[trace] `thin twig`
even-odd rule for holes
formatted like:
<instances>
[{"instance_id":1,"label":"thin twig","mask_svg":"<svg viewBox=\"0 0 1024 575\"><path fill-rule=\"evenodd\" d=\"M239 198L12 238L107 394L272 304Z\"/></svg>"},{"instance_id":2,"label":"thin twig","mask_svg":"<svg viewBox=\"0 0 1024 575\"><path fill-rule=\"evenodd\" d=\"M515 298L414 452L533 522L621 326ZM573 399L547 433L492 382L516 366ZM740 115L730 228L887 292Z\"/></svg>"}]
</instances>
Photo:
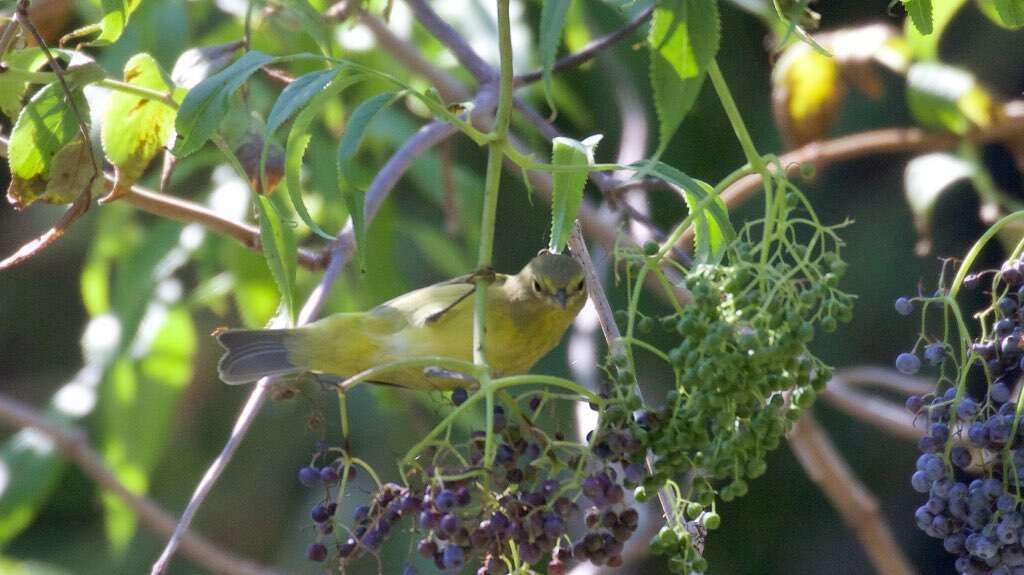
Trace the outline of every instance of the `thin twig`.
<instances>
[{"instance_id":1,"label":"thin twig","mask_svg":"<svg viewBox=\"0 0 1024 575\"><path fill-rule=\"evenodd\" d=\"M581 65L594 58L604 50L612 46L648 21L652 15L655 7L653 4L645 9L632 20L621 28L600 38L593 40L579 51L558 60L552 66L552 72L558 72ZM540 80L543 76L543 70L537 70L515 76L515 85L520 86Z\"/></svg>"},{"instance_id":2,"label":"thin twig","mask_svg":"<svg viewBox=\"0 0 1024 575\"><path fill-rule=\"evenodd\" d=\"M897 542L890 527L881 512L878 501L856 478L825 432L813 417L813 412L807 411L795 425L788 437L790 445L808 476L827 497L840 514L848 528L854 532L878 572L882 575L911 575L916 573Z\"/></svg>"},{"instance_id":3,"label":"thin twig","mask_svg":"<svg viewBox=\"0 0 1024 575\"><path fill-rule=\"evenodd\" d=\"M269 388L276 382L276 378L263 378L257 383L236 421L229 439L198 484L172 536L158 560L153 565L151 575L158 575L165 572L178 547L182 536L188 528L193 518L232 459L255 419L267 399ZM457 128L446 123L435 121L425 126L399 148L377 174L366 193L364 217L368 225L373 220L383 202L415 159L425 151L457 132ZM317 317L328 294L356 248L351 219L330 245L330 262L322 278L305 303L298 317L298 325L304 325ZM480 97L476 103L477 107L485 110L494 105Z\"/></svg>"},{"instance_id":4,"label":"thin twig","mask_svg":"<svg viewBox=\"0 0 1024 575\"><path fill-rule=\"evenodd\" d=\"M136 184L122 195L123 200L144 211L186 223L197 223L213 231L236 239L246 247L256 251L260 251L259 229L255 226L225 218L203 206L188 200L148 190ZM84 199L80 196L56 224L49 231L21 248L0 265L0 270L23 262L54 242L67 228L70 222L66 221L74 210L86 211L77 205L81 202L89 203L90 199L87 193ZM320 270L327 266L328 251L316 251L300 248L298 252L298 263L311 270ZM112 190L116 179L113 174L104 173L107 191ZM0 156L6 157L8 148L8 139L0 136Z\"/></svg>"},{"instance_id":5,"label":"thin twig","mask_svg":"<svg viewBox=\"0 0 1024 575\"><path fill-rule=\"evenodd\" d=\"M129 490L106 464L102 456L90 447L83 432L75 428L59 425L53 422L37 410L4 394L0 394L0 420L15 428L28 429L38 432L52 440L59 452L72 461L97 484L123 501L139 519L146 528L165 536L172 532L176 523L174 517L152 501ZM182 551L201 566L213 572L236 575L270 575L277 572L236 556L193 533L186 533L182 541Z\"/></svg>"},{"instance_id":6,"label":"thin twig","mask_svg":"<svg viewBox=\"0 0 1024 575\"><path fill-rule=\"evenodd\" d=\"M73 203L68 208L57 222L48 230L38 237L25 244L15 252L0 262L0 271L4 271L22 263L33 257L60 238L64 233L81 215L87 211L91 200L91 193L84 192L79 194Z\"/></svg>"}]
</instances>

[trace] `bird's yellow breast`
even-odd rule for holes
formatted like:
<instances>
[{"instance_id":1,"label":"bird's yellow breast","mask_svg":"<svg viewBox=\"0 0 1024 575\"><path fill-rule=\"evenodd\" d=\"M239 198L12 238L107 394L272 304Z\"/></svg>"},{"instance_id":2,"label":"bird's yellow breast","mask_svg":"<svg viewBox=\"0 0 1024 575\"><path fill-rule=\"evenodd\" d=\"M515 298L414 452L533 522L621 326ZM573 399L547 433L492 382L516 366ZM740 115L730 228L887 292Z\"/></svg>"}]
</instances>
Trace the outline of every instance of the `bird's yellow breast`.
<instances>
[{"instance_id":1,"label":"bird's yellow breast","mask_svg":"<svg viewBox=\"0 0 1024 575\"><path fill-rule=\"evenodd\" d=\"M448 284L427 287L410 293L364 313L336 314L307 326L289 346L291 361L315 371L347 376L391 361L426 356L442 356L472 362L473 318L473 286L468 284ZM511 299L501 280L488 288L486 355L495 375L524 373L557 345L578 311L535 300L518 301ZM428 377L420 368L394 372L376 379L380 382L420 389L447 389L464 386L464 381L440 377Z\"/></svg>"}]
</instances>

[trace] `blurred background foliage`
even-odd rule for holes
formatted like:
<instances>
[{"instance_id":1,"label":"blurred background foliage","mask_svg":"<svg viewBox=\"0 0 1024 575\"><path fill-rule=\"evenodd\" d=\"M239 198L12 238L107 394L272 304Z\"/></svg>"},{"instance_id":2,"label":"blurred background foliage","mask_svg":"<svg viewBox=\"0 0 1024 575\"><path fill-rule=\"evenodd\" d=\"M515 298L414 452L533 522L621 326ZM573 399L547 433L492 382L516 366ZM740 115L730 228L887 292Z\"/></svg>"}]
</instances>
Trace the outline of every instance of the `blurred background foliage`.
<instances>
[{"instance_id":1,"label":"blurred background foliage","mask_svg":"<svg viewBox=\"0 0 1024 575\"><path fill-rule=\"evenodd\" d=\"M197 481L224 443L248 390L219 383L214 365L221 350L207 334L219 326L263 326L276 310L279 295L262 256L212 232L169 222L117 202L91 209L55 246L0 276L0 385L4 392L82 426L124 482L171 510L182 510ZM856 220L844 233L850 270L843 288L859 296L854 321L815 341L816 352L832 365L887 364L915 337L912 322L896 321L891 306L895 297L933 286L943 257L963 254L983 228L977 197L964 182L942 198L935 211L932 253L915 256L917 237L902 187L907 155L872 156L827 168L805 187L824 221ZM328 300L326 311L362 310L410 289L473 269L485 154L465 138L457 138L418 159L369 229L365 274L350 266ZM333 394L310 386L266 408L193 525L197 530L241 555L294 572L317 572L304 557L311 495L295 481L295 470L308 463L317 439L337 433ZM132 573L146 571L165 541L136 526L130 511L105 495L75 467L54 458L27 473L0 470L0 503L20 496L17 509L0 507L0 572ZM750 495L722 507L723 527L708 542L707 553L714 573L866 573L872 568L851 533L784 446L770 457L768 474L752 484ZM892 438L821 404L816 411L855 471L877 496L903 547L921 573L952 572L951 559L912 524L918 498L908 484L917 453L913 444ZM168 71L185 49L241 39L247 3L241 0L142 2L117 42L88 51L111 77L118 77L131 55L147 51ZM558 126L574 138L604 132L606 156L620 139L615 93L632 90L641 97L651 139L656 133L644 52L627 41L585 66L555 76ZM739 6L771 7L748 0L723 4L721 66L761 152L786 150L772 116L772 52L764 22ZM384 471L445 407L442 396L365 386L350 398L354 452ZM938 49L943 61L968 69L994 94L1009 98L1024 91L1024 43L1013 32L997 28L971 3L952 21ZM662 158L695 177L715 182L745 161L716 98L707 86ZM368 82L328 104L307 151L304 188L314 220L333 234L348 216L337 198L333 152L347 112L382 88ZM548 209L513 177L503 179L494 261L499 270L516 270L547 241ZM226 217L252 219L247 188L209 146L178 164L168 188L173 194L207 204ZM884 72L878 100L851 89L831 131L832 136L912 123L902 79ZM354 179L365 186L394 149L422 124L424 110L399 104L383 112L369 128ZM318 50L307 23L282 2L254 11L252 47L274 55ZM617 27L643 6L592 0L577 0L570 11L565 41L569 50ZM427 87L377 48L363 25L323 25L341 55ZM483 0L444 1L434 6L493 62L496 54L490 4ZM0 253L8 254L52 223L64 208L39 204L23 212L0 207ZM879 3L831 0L815 5L825 31L875 22L903 25ZM99 19L99 2L33 2L51 18L39 26L50 39ZM440 44L415 25L404 3L396 2L389 20L392 30L416 43L430 60L466 78ZM540 2L515 2L517 70L533 69ZM982 154L998 187L1018 199L1022 185L1008 150L992 144ZM267 114L282 85L257 74L245 90L249 108ZM655 192L650 196L652 217L665 229L685 214L675 195ZM409 547L394 539L383 553L382 573L398 573ZM1 430L7 448L48 449L38 438ZM569 374L561 348L537 367L550 374ZM299 268L298 293L307 294L320 274ZM231 111L241 138L250 119L240 105ZM659 558L632 567L635 574L660 572ZM156 189L160 164L156 161L140 182ZM540 106L545 99L539 82L522 93ZM203 570L179 557L172 571L197 574ZM736 222L759 209L755 200L733 215ZM622 293L608 283L613 302L622 305ZM544 140L533 134L533 147L545 150ZM370 560L361 569L377 571Z\"/></svg>"}]
</instances>

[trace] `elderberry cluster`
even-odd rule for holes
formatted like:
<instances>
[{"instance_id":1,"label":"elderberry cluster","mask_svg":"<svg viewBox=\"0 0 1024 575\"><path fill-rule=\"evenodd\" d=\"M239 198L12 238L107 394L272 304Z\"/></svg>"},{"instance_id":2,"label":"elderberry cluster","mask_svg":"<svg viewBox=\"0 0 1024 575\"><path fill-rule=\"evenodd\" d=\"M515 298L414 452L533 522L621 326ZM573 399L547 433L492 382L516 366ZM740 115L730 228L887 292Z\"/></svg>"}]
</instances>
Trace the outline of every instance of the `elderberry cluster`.
<instances>
[{"instance_id":1,"label":"elderberry cluster","mask_svg":"<svg viewBox=\"0 0 1024 575\"><path fill-rule=\"evenodd\" d=\"M981 335L959 350L949 344L922 336L918 349L898 355L895 366L904 373L916 373L924 362L940 370L940 384L949 387L933 396L910 396L906 408L925 420L929 431L918 443L921 453L910 485L929 499L914 513L918 527L931 537L942 539L944 548L956 557L955 568L963 575L1024 575L1024 509L1020 492L1024 483L1024 421L1015 396L1024 363L1020 342L1024 329L1024 312L1021 307L1024 290L1024 263L1014 258L1003 265L991 283L991 304L977 315L982 323ZM897 299L896 312L909 316L914 310L915 300L923 301L925 313L931 304L956 305L940 293L934 298ZM985 274L966 275L964 287L978 288ZM952 367L952 379L945 373Z\"/></svg>"}]
</instances>

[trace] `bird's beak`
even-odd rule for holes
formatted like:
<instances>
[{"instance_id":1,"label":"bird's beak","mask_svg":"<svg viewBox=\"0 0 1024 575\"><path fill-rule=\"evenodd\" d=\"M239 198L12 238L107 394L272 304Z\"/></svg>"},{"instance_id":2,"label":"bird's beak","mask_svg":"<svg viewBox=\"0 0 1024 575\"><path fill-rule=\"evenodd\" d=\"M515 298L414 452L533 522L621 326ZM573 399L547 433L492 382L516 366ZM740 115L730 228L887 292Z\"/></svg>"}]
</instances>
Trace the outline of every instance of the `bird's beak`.
<instances>
[{"instance_id":1,"label":"bird's beak","mask_svg":"<svg viewBox=\"0 0 1024 575\"><path fill-rule=\"evenodd\" d=\"M562 308L565 309L567 304L567 294L565 288L558 290L552 297L557 301Z\"/></svg>"}]
</instances>

